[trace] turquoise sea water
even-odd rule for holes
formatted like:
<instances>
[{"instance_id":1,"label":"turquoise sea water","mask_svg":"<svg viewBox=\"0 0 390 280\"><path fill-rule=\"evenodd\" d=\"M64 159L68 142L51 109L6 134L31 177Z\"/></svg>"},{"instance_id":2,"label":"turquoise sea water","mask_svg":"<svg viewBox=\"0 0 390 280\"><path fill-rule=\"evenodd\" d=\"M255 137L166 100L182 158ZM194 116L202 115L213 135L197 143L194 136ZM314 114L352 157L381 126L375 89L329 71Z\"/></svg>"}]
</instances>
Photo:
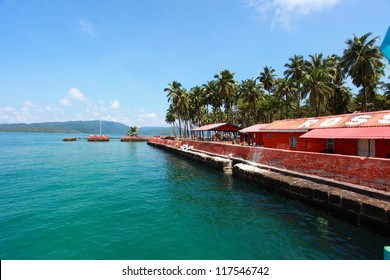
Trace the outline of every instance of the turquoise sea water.
<instances>
[{"instance_id":1,"label":"turquoise sea water","mask_svg":"<svg viewBox=\"0 0 390 280\"><path fill-rule=\"evenodd\" d=\"M63 142L62 138L75 135L52 134L0 133L0 259L263 259L383 259L383 246L390 244L390 240L352 225L297 202L267 192L221 173L147 145L143 142L135 143L122 143L116 138L107 143L89 143L85 139L74 142Z\"/></svg>"}]
</instances>

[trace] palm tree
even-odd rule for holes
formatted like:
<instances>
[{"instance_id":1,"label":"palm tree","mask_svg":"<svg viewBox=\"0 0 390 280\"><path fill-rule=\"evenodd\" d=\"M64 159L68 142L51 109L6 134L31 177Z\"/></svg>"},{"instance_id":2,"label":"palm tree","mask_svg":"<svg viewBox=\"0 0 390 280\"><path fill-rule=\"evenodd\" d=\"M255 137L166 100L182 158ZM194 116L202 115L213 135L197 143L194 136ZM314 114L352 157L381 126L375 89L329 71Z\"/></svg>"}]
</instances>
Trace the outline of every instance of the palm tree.
<instances>
[{"instance_id":1,"label":"palm tree","mask_svg":"<svg viewBox=\"0 0 390 280\"><path fill-rule=\"evenodd\" d=\"M384 90L384 94L383 95L388 98L390 99L390 83L383 83L382 88ZM390 77L388 78L389 80L390 78Z\"/></svg>"},{"instance_id":2,"label":"palm tree","mask_svg":"<svg viewBox=\"0 0 390 280\"><path fill-rule=\"evenodd\" d=\"M247 104L251 111L251 115L253 120L252 124L257 123L257 109L256 107L258 102L261 98L261 95L262 91L259 84L256 83L256 79L248 79L243 81L239 84L238 89L239 98L244 103L241 103L241 108L245 108L245 104Z\"/></svg>"},{"instance_id":3,"label":"palm tree","mask_svg":"<svg viewBox=\"0 0 390 280\"><path fill-rule=\"evenodd\" d=\"M169 87L164 89L165 92L167 92L168 101L171 102L172 109L173 109L175 113L179 123L179 133L181 138L182 136L182 131L184 132L184 136L186 136L187 127L186 126L183 130L182 123L184 120L185 124L187 120L188 122L188 96L187 92L178 81L174 81L173 82L168 84Z\"/></svg>"},{"instance_id":4,"label":"palm tree","mask_svg":"<svg viewBox=\"0 0 390 280\"><path fill-rule=\"evenodd\" d=\"M258 78L259 80L262 84L265 90L266 90L269 92L271 92L275 86L276 74L274 74L275 71L276 70L271 67L265 66L262 72L260 72L260 74Z\"/></svg>"},{"instance_id":5,"label":"palm tree","mask_svg":"<svg viewBox=\"0 0 390 280\"><path fill-rule=\"evenodd\" d=\"M341 85L343 86L337 86L334 90L334 94L332 94L328 101L328 111L333 115L339 114L343 114L347 113L351 111L352 93L351 89L349 87L345 86Z\"/></svg>"},{"instance_id":6,"label":"palm tree","mask_svg":"<svg viewBox=\"0 0 390 280\"><path fill-rule=\"evenodd\" d=\"M138 136L138 129L135 125L134 127L130 127L129 131L127 133L128 136Z\"/></svg>"},{"instance_id":7,"label":"palm tree","mask_svg":"<svg viewBox=\"0 0 390 280\"><path fill-rule=\"evenodd\" d=\"M296 117L300 117L300 113L301 101L305 98L306 98L302 89L302 78L304 74L305 68L305 61L302 55L295 55L294 56L289 58L289 63L284 64L284 67L288 68L284 71L284 73L286 79L294 81L294 85L295 84L297 89L295 93L296 106L296 110L297 112Z\"/></svg>"},{"instance_id":8,"label":"palm tree","mask_svg":"<svg viewBox=\"0 0 390 280\"><path fill-rule=\"evenodd\" d=\"M176 119L177 117L172 105L171 103L166 112L165 122L172 125L172 132L175 137L176 137Z\"/></svg>"},{"instance_id":9,"label":"palm tree","mask_svg":"<svg viewBox=\"0 0 390 280\"><path fill-rule=\"evenodd\" d=\"M328 98L328 104L326 109L333 115L337 114L346 113L349 111L350 103L352 99L352 93L350 88L344 85L345 83L345 74L340 64L340 57L334 54L327 57L324 62L326 68L329 72L331 80L331 86L333 91Z\"/></svg>"},{"instance_id":10,"label":"palm tree","mask_svg":"<svg viewBox=\"0 0 390 280\"><path fill-rule=\"evenodd\" d=\"M303 91L305 94L309 93L309 103L314 109L316 116L320 116L321 109L321 105L324 105L333 92L332 85L332 77L333 70L327 67L325 62L323 58L323 54L319 53L321 54L309 55L310 60L305 62L305 69L304 74L302 78L303 87Z\"/></svg>"},{"instance_id":11,"label":"palm tree","mask_svg":"<svg viewBox=\"0 0 390 280\"><path fill-rule=\"evenodd\" d=\"M165 88L164 91L168 93L167 94L168 102L176 103L176 100L180 90L181 90L182 85L179 82L175 81L171 82L173 83L168 83L169 88Z\"/></svg>"},{"instance_id":12,"label":"palm tree","mask_svg":"<svg viewBox=\"0 0 390 280\"><path fill-rule=\"evenodd\" d=\"M213 81L209 81L202 85L203 90L202 91L202 97L204 104L206 107L206 113L209 114L208 106L210 105L212 106L212 110L214 111L221 106L221 101L217 92L216 81L212 80Z\"/></svg>"},{"instance_id":13,"label":"palm tree","mask_svg":"<svg viewBox=\"0 0 390 280\"><path fill-rule=\"evenodd\" d=\"M295 84L295 81L291 79L288 80L284 78L280 78L276 80L275 93L279 100L283 100L284 101L285 109L285 113L284 118L288 118L289 116L288 112L289 112L290 103L291 99L296 93L298 89L297 88Z\"/></svg>"},{"instance_id":14,"label":"palm tree","mask_svg":"<svg viewBox=\"0 0 390 280\"><path fill-rule=\"evenodd\" d=\"M341 64L346 74L351 77L353 84L357 87L362 86L362 105L361 110L366 113L367 109L367 101L370 86L372 87L376 82L380 80L380 77L384 75L383 69L384 65L382 61L383 56L378 47L373 45L378 39L378 37L368 40L372 33L370 32L360 37L359 38L355 34L353 39L349 39L345 42L347 46L343 53Z\"/></svg>"},{"instance_id":15,"label":"palm tree","mask_svg":"<svg viewBox=\"0 0 390 280\"><path fill-rule=\"evenodd\" d=\"M203 88L199 86L194 86L189 92L189 116L192 123L198 126L202 126L202 114L204 111L205 103L204 105L203 94Z\"/></svg>"},{"instance_id":16,"label":"palm tree","mask_svg":"<svg viewBox=\"0 0 390 280\"><path fill-rule=\"evenodd\" d=\"M261 99L257 108L257 114L260 118L260 122L265 123L269 123L275 120L275 115L279 110L280 112L281 103L279 102L274 94L265 94L264 93L262 101Z\"/></svg>"},{"instance_id":17,"label":"palm tree","mask_svg":"<svg viewBox=\"0 0 390 280\"><path fill-rule=\"evenodd\" d=\"M214 76L215 80L216 78L216 85L217 91L224 103L225 111L227 115L227 121L230 121L231 111L232 113L232 108L236 101L236 82L234 79L234 73L232 73L228 70L224 70Z\"/></svg>"},{"instance_id":18,"label":"palm tree","mask_svg":"<svg viewBox=\"0 0 390 280\"><path fill-rule=\"evenodd\" d=\"M186 89L182 88L179 92L179 93L176 100L175 106L177 114L179 118L179 122L181 118L182 123L184 123L183 129L183 133L180 132L180 136L184 136L185 139L189 134L188 121L190 120L189 113L189 97L188 93Z\"/></svg>"}]
</instances>

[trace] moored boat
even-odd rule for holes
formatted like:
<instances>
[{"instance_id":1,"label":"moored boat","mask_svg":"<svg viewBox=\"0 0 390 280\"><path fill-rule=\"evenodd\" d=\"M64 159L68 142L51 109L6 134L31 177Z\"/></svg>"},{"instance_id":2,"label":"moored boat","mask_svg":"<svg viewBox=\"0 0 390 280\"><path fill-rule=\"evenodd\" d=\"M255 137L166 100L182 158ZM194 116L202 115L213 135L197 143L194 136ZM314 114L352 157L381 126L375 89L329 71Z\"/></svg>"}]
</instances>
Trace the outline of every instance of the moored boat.
<instances>
[{"instance_id":1,"label":"moored boat","mask_svg":"<svg viewBox=\"0 0 390 280\"><path fill-rule=\"evenodd\" d=\"M64 140L62 141L75 141L78 139L75 137L67 137L62 139Z\"/></svg>"},{"instance_id":2,"label":"moored boat","mask_svg":"<svg viewBox=\"0 0 390 280\"><path fill-rule=\"evenodd\" d=\"M98 135L90 135L87 139L87 141L92 142L108 142L110 139L111 138L107 135L102 135L102 123L100 120L100 134Z\"/></svg>"}]
</instances>

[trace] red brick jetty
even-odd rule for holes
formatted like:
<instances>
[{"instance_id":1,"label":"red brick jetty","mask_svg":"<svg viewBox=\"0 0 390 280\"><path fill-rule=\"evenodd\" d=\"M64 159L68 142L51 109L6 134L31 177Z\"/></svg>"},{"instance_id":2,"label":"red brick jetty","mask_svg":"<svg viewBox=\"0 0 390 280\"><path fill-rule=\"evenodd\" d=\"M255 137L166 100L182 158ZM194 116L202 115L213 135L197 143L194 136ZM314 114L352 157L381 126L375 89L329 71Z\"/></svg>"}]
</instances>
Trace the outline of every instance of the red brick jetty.
<instances>
[{"instance_id":1,"label":"red brick jetty","mask_svg":"<svg viewBox=\"0 0 390 280\"><path fill-rule=\"evenodd\" d=\"M105 135L90 135L87 139L87 141L92 142L108 142L110 139L110 137Z\"/></svg>"},{"instance_id":2,"label":"red brick jetty","mask_svg":"<svg viewBox=\"0 0 390 280\"><path fill-rule=\"evenodd\" d=\"M122 137L121 137L120 141L123 142L145 142L149 140L151 138L149 137L132 136L124 136Z\"/></svg>"}]
</instances>

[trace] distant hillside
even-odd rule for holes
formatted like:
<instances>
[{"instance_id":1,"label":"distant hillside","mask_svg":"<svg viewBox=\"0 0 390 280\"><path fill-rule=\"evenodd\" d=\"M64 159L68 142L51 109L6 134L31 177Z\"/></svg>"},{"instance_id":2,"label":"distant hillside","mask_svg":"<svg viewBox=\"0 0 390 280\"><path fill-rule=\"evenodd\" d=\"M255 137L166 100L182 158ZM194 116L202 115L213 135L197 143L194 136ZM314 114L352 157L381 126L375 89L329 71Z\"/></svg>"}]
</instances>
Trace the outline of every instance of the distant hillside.
<instances>
[{"instance_id":1,"label":"distant hillside","mask_svg":"<svg viewBox=\"0 0 390 280\"><path fill-rule=\"evenodd\" d=\"M57 122L34 123L28 124L24 123L10 124L0 124L0 132L32 132L55 133L76 133L95 134L99 134L100 126L100 121L97 120L93 121L79 121ZM130 127L120 123L108 121L102 121L102 134L119 134L126 135ZM143 127L138 128L139 136L153 136L155 135L164 136L172 134L172 129L169 127Z\"/></svg>"},{"instance_id":2,"label":"distant hillside","mask_svg":"<svg viewBox=\"0 0 390 280\"><path fill-rule=\"evenodd\" d=\"M0 124L0 132L35 132L58 133L78 133L95 134L99 134L100 128L100 121L96 120L97 121L80 121L58 122L33 123L29 124L24 123L12 124ZM115 122L107 121L102 121L102 134L126 134L129 129L129 127L123 124Z\"/></svg>"}]
</instances>

